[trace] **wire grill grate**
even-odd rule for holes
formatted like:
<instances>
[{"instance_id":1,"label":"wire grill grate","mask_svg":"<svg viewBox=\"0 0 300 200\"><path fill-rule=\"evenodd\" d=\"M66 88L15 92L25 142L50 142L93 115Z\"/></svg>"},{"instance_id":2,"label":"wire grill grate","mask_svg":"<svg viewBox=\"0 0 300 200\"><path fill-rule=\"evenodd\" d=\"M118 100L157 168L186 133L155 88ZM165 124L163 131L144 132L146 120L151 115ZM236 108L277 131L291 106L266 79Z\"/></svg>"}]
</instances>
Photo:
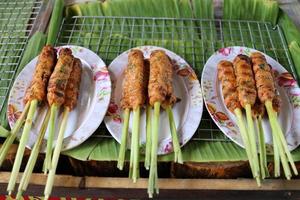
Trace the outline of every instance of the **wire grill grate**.
<instances>
[{"instance_id":1,"label":"wire grill grate","mask_svg":"<svg viewBox=\"0 0 300 200\"><path fill-rule=\"evenodd\" d=\"M253 21L221 20L190 19L160 18L128 17L74 16L63 21L57 41L57 45L63 45L72 44L86 47L96 52L108 65L116 57L124 51L136 46L145 45L155 45L164 47L173 51L183 57L195 70L200 80L203 66L208 58L217 50L222 47L235 45L236 46L247 46L264 52L277 60L290 71L294 72L293 64L288 51L285 39L278 24L274 27L269 23ZM220 131L210 117L206 109L204 109L202 120L197 132L192 140L229 141ZM106 129L102 123L97 133L92 137L109 137Z\"/></svg>"},{"instance_id":2,"label":"wire grill grate","mask_svg":"<svg viewBox=\"0 0 300 200\"><path fill-rule=\"evenodd\" d=\"M0 0L0 110L2 110L6 98L7 100L9 89L12 84L24 51L26 45L29 38L29 35L34 23L34 21L38 14L40 10L42 4L42 0L13 0L9 1L5 0Z\"/></svg>"}]
</instances>

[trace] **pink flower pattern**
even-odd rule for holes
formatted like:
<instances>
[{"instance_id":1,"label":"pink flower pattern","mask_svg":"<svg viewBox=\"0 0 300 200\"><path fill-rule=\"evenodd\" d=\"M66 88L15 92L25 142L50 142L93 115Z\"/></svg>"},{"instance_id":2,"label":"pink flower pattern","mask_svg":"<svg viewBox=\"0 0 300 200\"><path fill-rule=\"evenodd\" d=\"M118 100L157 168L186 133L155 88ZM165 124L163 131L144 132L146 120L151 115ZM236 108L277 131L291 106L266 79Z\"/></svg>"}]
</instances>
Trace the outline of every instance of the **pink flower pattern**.
<instances>
[{"instance_id":1,"label":"pink flower pattern","mask_svg":"<svg viewBox=\"0 0 300 200\"><path fill-rule=\"evenodd\" d=\"M231 52L232 48L228 47L230 48L222 48L217 51L224 56L228 56Z\"/></svg>"}]
</instances>

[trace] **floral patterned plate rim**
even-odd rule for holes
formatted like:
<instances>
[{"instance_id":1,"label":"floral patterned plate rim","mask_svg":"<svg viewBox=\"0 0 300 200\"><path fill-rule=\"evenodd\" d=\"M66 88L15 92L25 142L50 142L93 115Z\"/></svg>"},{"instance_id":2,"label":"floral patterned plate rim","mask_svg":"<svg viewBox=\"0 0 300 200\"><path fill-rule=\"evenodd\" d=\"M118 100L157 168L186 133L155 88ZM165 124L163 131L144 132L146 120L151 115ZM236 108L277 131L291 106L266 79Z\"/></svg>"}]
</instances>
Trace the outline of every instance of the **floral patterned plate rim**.
<instances>
[{"instance_id":1,"label":"floral patterned plate rim","mask_svg":"<svg viewBox=\"0 0 300 200\"><path fill-rule=\"evenodd\" d=\"M220 49L216 52L207 60L202 73L201 83L205 104L213 120L223 133L238 145L244 147L242 139L239 133L235 117L225 106L219 82L217 79L217 65L219 61L224 60L233 61L234 57L240 54L250 55L251 52L260 52L257 50L246 47L233 46ZM280 123L284 133L290 150L294 150L300 143L300 124L298 123L300 120L300 89L296 81L290 73L279 63L271 57L263 53L274 71L276 79L276 86L281 97L282 103L278 119ZM267 148L268 153L272 153L272 149L271 128L267 119L263 119L263 125Z\"/></svg>"},{"instance_id":2,"label":"floral patterned plate rim","mask_svg":"<svg viewBox=\"0 0 300 200\"><path fill-rule=\"evenodd\" d=\"M178 135L181 146L182 146L188 142L194 134L198 127L201 119L203 108L203 102L200 84L195 73L186 61L176 54L164 48L153 46L140 46L133 49L140 49L144 54L145 59L149 58L152 51L160 49L165 51L172 60L175 72L173 78L173 83L175 95L181 99L179 102L174 105L173 109L174 117L177 128ZM122 112L120 108L120 103L124 68L126 68L128 61L128 54L131 49L129 49L121 54L112 61L108 68L112 82L112 93L111 100L107 114L104 121L109 131L116 140L120 143L122 128ZM169 128L169 124L167 115L165 111L161 111L160 118L158 153L159 155L171 153L173 150L171 136ZM141 152L144 152L146 136L145 130L146 122L145 111L143 108L141 113L140 134L140 138ZM127 147L129 147L130 139L131 138L132 116L130 116L129 129L129 137Z\"/></svg>"},{"instance_id":3,"label":"floral patterned plate rim","mask_svg":"<svg viewBox=\"0 0 300 200\"><path fill-rule=\"evenodd\" d=\"M100 57L89 49L83 47L71 45L56 47L58 51L62 48L69 47L72 51L74 56L80 59L83 67L81 79L80 90L77 106L70 112L62 148L62 150L67 150L75 147L79 145L89 138L99 126L104 117L109 105L111 92L111 83L109 74L106 65ZM27 64L17 77L11 90L8 101L8 108L7 112L8 120L11 128L13 126L23 109L24 109L23 98L25 91L32 79L33 73L38 57L36 57ZM47 110L47 106L38 107L38 111L34 118L31 133L27 145L28 149L32 147L37 138L37 134ZM56 124L58 125L61 120L61 109ZM56 127L55 139L54 144L55 146L56 139L58 132L58 127ZM46 150L45 149L46 142L43 143L42 151ZM44 140L46 140L48 136L47 130Z\"/></svg>"}]
</instances>

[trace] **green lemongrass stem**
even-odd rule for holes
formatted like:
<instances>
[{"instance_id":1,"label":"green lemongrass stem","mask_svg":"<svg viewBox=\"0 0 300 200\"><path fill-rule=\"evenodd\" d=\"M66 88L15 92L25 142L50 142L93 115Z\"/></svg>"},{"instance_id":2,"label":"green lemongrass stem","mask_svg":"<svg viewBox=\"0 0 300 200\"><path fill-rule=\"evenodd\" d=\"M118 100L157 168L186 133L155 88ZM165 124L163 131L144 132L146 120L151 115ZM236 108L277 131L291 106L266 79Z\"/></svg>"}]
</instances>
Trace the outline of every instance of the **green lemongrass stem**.
<instances>
[{"instance_id":1,"label":"green lemongrass stem","mask_svg":"<svg viewBox=\"0 0 300 200\"><path fill-rule=\"evenodd\" d=\"M269 174L267 166L267 161L266 148L265 144L264 131L262 125L262 116L258 116L257 120L258 130L259 149L260 157L260 165L262 177L262 179L266 179L264 178L269 177Z\"/></svg>"},{"instance_id":2,"label":"green lemongrass stem","mask_svg":"<svg viewBox=\"0 0 300 200\"><path fill-rule=\"evenodd\" d=\"M49 171L51 167L51 163L52 153L53 143L55 132L55 123L57 114L60 106L58 105L53 104L52 106L51 104L50 118L49 125L49 129L47 143L46 152L46 156L44 162L44 172L45 174Z\"/></svg>"},{"instance_id":3,"label":"green lemongrass stem","mask_svg":"<svg viewBox=\"0 0 300 200\"><path fill-rule=\"evenodd\" d=\"M276 143L275 134L276 133L272 133L273 148L274 160L274 177L279 177L280 175L280 157L278 148L278 144Z\"/></svg>"},{"instance_id":4,"label":"green lemongrass stem","mask_svg":"<svg viewBox=\"0 0 300 200\"><path fill-rule=\"evenodd\" d=\"M152 134L151 139L152 139L151 150L151 159L149 176L148 189L148 194L151 199L153 197L154 189L156 189L156 191L157 195L159 191L158 187L158 183L157 164L157 158L158 138L159 125L160 111L160 102L155 102L154 107L154 113L152 130Z\"/></svg>"},{"instance_id":5,"label":"green lemongrass stem","mask_svg":"<svg viewBox=\"0 0 300 200\"><path fill-rule=\"evenodd\" d=\"M130 154L130 158L129 173L129 178L133 179L132 178L133 170L133 158L134 152L133 154L134 150L133 135L131 131L131 141Z\"/></svg>"},{"instance_id":6,"label":"green lemongrass stem","mask_svg":"<svg viewBox=\"0 0 300 200\"><path fill-rule=\"evenodd\" d=\"M48 110L47 113L44 119L39 132L37 140L32 150L28 161L22 177L18 188L18 191L16 199L21 199L22 193L27 189L31 175L32 173L39 154L43 141L45 133L47 129L48 121L49 121L50 113Z\"/></svg>"},{"instance_id":7,"label":"green lemongrass stem","mask_svg":"<svg viewBox=\"0 0 300 200\"><path fill-rule=\"evenodd\" d=\"M248 103L245 107L246 111L246 115L248 127L248 136L250 144L250 146L252 153L252 157L254 165L255 172L258 176L260 179L260 174L259 163L257 151L256 140L256 134L254 128L253 117L252 119L251 105L249 104Z\"/></svg>"},{"instance_id":8,"label":"green lemongrass stem","mask_svg":"<svg viewBox=\"0 0 300 200\"><path fill-rule=\"evenodd\" d=\"M243 121L242 113L240 109L235 109L234 112L237 118L237 121L239 129L241 134L242 140L243 140L246 152L249 162L253 177L256 178L257 184L260 185L260 181L259 177L257 178L258 175L254 168L254 164L252 158L252 152L250 146L249 140L247 132L246 127Z\"/></svg>"},{"instance_id":9,"label":"green lemongrass stem","mask_svg":"<svg viewBox=\"0 0 300 200\"><path fill-rule=\"evenodd\" d=\"M138 171L139 173L139 144L140 138L139 134L140 116L140 107L137 107L137 108L133 110L133 125L132 132L133 138L132 136L133 144L133 148L134 146L133 153L133 168L132 177L134 184L139 176Z\"/></svg>"},{"instance_id":10,"label":"green lemongrass stem","mask_svg":"<svg viewBox=\"0 0 300 200\"><path fill-rule=\"evenodd\" d=\"M20 129L23 124L28 112L30 106L30 102L27 102L23 111L21 115L17 121L16 122L12 130L11 129L11 133L7 138L3 144L0 150L0 166L1 166L6 156L9 149L16 137Z\"/></svg>"},{"instance_id":11,"label":"green lemongrass stem","mask_svg":"<svg viewBox=\"0 0 300 200\"><path fill-rule=\"evenodd\" d=\"M276 135L277 132L275 124L274 125L273 107L270 108L269 104L267 103L271 101L267 101L266 103L265 101L265 106L267 109L267 111L271 128L272 132L273 143L274 159L274 175L275 177L279 177L280 175L280 149L279 144L277 140Z\"/></svg>"},{"instance_id":12,"label":"green lemongrass stem","mask_svg":"<svg viewBox=\"0 0 300 200\"><path fill-rule=\"evenodd\" d=\"M262 131L259 126L258 118L254 119L256 120L256 127L258 131L258 135L259 151L259 161L260 165L261 177L263 179L265 179L266 175L264 164L264 158L265 154L263 152L263 148L264 144L263 140L264 140L263 136L263 132L260 131Z\"/></svg>"},{"instance_id":13,"label":"green lemongrass stem","mask_svg":"<svg viewBox=\"0 0 300 200\"><path fill-rule=\"evenodd\" d=\"M68 117L70 110L67 106L66 108L65 106L63 114L62 121L59 131L58 136L54 150L51 165L47 179L47 180L44 192L45 198L46 199L48 199L51 193L54 181L55 175L56 170L60 154L64 137L64 135L67 123Z\"/></svg>"},{"instance_id":14,"label":"green lemongrass stem","mask_svg":"<svg viewBox=\"0 0 300 200\"><path fill-rule=\"evenodd\" d=\"M279 137L279 141L281 141L283 148L287 156L289 162L292 168L295 175L298 175L298 172L293 159L291 154L288 148L287 143L281 128L277 120L277 114L273 109L273 113L275 121L274 124L275 122L276 129ZM272 102L267 102L267 106L268 104L269 109L273 108L272 106Z\"/></svg>"},{"instance_id":15,"label":"green lemongrass stem","mask_svg":"<svg viewBox=\"0 0 300 200\"><path fill-rule=\"evenodd\" d=\"M0 137L8 137L10 133L11 132L2 126L0 126Z\"/></svg>"},{"instance_id":16,"label":"green lemongrass stem","mask_svg":"<svg viewBox=\"0 0 300 200\"><path fill-rule=\"evenodd\" d=\"M32 100L30 104L30 106L28 114L26 119L25 124L18 148L16 155L15 161L13 167L11 174L11 175L7 189L9 195L11 195L11 194L14 189L16 182L17 177L20 169L21 164L25 149L26 144L28 140L30 131L32 126L33 118L37 108L38 101L36 100Z\"/></svg>"},{"instance_id":17,"label":"green lemongrass stem","mask_svg":"<svg viewBox=\"0 0 300 200\"><path fill-rule=\"evenodd\" d=\"M180 145L178 139L176 128L176 127L173 114L171 107L172 106L167 106L166 110L167 110L168 115L169 119L169 124L171 132L172 138L173 147L174 151L174 162L177 162L181 164L183 163L182 155Z\"/></svg>"},{"instance_id":18,"label":"green lemongrass stem","mask_svg":"<svg viewBox=\"0 0 300 200\"><path fill-rule=\"evenodd\" d=\"M149 170L150 166L151 150L151 120L152 120L151 117L152 114L151 109L152 109L150 105L147 105L146 112L146 145L145 156L145 160L144 165L147 170Z\"/></svg>"},{"instance_id":19,"label":"green lemongrass stem","mask_svg":"<svg viewBox=\"0 0 300 200\"><path fill-rule=\"evenodd\" d=\"M278 136L279 135L275 135L276 144L277 142L279 149L278 147L281 162L283 167L284 173L286 177L287 180L290 180L292 175L289 166L286 155L284 152L284 149L282 145ZM271 123L273 123L272 121Z\"/></svg>"},{"instance_id":20,"label":"green lemongrass stem","mask_svg":"<svg viewBox=\"0 0 300 200\"><path fill-rule=\"evenodd\" d=\"M130 116L130 112L129 108L126 108L123 115L123 124L122 131L121 142L120 147L118 160L117 167L121 170L123 170L124 163L126 150L127 139L128 131L129 120Z\"/></svg>"},{"instance_id":21,"label":"green lemongrass stem","mask_svg":"<svg viewBox=\"0 0 300 200\"><path fill-rule=\"evenodd\" d=\"M277 113L273 110L272 103L271 101L267 101L265 104L267 108L267 110L270 120L271 128L273 125L274 129L274 131L272 127L273 134L275 134L275 140L277 137L278 148L279 146L279 152L283 160L281 160L283 163L288 165L288 163L286 160L286 164L285 161L286 157L287 157L295 174L297 175L298 173L292 157L289 150L288 149L286 141L283 134L280 126L277 120ZM284 165L283 166L284 168ZM286 172L285 173L286 175ZM289 173L288 174L289 176Z\"/></svg>"}]
</instances>

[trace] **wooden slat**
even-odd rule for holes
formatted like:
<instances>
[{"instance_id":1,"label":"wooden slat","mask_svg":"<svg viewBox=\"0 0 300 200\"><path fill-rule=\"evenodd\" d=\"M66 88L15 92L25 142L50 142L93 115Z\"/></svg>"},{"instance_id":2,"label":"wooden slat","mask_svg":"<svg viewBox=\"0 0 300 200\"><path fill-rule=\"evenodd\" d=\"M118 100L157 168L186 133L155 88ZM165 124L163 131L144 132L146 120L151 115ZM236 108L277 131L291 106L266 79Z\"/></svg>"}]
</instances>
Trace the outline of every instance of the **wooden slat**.
<instances>
[{"instance_id":1,"label":"wooden slat","mask_svg":"<svg viewBox=\"0 0 300 200\"><path fill-rule=\"evenodd\" d=\"M159 185L161 189L188 190L233 190L264 191L287 190L295 190L300 191L300 180L298 179L290 180L290 181L279 179L269 179L264 181L261 187L257 187L256 182L252 179L184 179L178 179L161 178L159 181ZM112 188L135 189L146 189L148 179L140 178L137 183L133 183L130 179L126 178L106 177L78 177L67 175L57 175L55 179L54 186L57 187L89 188ZM30 184L37 185L44 185L46 181L46 176L43 174L33 174L31 178ZM0 172L0 183L7 183L10 176L10 172Z\"/></svg>"}]
</instances>

